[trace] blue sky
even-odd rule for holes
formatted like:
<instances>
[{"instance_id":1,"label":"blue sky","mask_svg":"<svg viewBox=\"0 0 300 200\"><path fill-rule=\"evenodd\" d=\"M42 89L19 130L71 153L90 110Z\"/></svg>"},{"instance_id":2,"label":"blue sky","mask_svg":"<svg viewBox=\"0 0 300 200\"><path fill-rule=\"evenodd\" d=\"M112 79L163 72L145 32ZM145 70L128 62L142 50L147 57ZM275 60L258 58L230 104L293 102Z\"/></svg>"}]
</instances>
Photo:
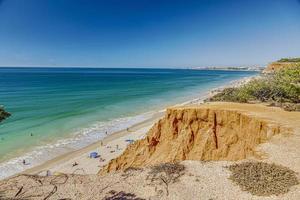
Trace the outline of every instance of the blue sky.
<instances>
[{"instance_id":1,"label":"blue sky","mask_svg":"<svg viewBox=\"0 0 300 200\"><path fill-rule=\"evenodd\" d=\"M181 0L167 0L163 1L153 0L43 0L0 0L0 66L77 66L110 67L180 67L218 65L226 66L233 65L265 64L271 61L284 57L300 56L300 0Z\"/></svg>"}]
</instances>

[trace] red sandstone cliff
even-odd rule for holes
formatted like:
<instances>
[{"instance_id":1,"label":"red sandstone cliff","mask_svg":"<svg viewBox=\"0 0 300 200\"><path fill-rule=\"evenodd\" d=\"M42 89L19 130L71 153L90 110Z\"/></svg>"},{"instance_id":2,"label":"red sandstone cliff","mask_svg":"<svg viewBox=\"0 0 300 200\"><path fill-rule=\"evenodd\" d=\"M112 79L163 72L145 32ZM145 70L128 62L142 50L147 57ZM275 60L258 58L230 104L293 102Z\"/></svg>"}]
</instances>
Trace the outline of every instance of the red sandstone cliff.
<instances>
[{"instance_id":1,"label":"red sandstone cliff","mask_svg":"<svg viewBox=\"0 0 300 200\"><path fill-rule=\"evenodd\" d=\"M204 105L199 107L172 108L167 110L164 118L155 124L148 133L146 138L136 142L128 147L121 156L111 161L100 173L104 173L118 170L122 170L131 167L142 167L165 162L174 162L184 160L236 160L243 159L255 153L255 147L259 144L264 142L274 135L288 130L280 126L238 110L231 110L224 107L213 107Z\"/></svg>"}]
</instances>

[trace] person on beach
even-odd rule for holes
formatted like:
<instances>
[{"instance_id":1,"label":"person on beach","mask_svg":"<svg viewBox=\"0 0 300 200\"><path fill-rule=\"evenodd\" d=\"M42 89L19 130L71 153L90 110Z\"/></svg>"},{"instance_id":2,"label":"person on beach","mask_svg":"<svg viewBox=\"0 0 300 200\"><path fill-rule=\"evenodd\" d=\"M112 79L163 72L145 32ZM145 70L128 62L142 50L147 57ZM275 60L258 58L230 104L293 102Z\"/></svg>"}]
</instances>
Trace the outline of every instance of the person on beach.
<instances>
[{"instance_id":1,"label":"person on beach","mask_svg":"<svg viewBox=\"0 0 300 200\"><path fill-rule=\"evenodd\" d=\"M33 134L33 133L31 133L30 135L32 138Z\"/></svg>"},{"instance_id":2,"label":"person on beach","mask_svg":"<svg viewBox=\"0 0 300 200\"><path fill-rule=\"evenodd\" d=\"M25 164L26 166L26 162L24 158L22 162L24 166Z\"/></svg>"},{"instance_id":3,"label":"person on beach","mask_svg":"<svg viewBox=\"0 0 300 200\"><path fill-rule=\"evenodd\" d=\"M78 165L79 164L75 161L72 166L74 167Z\"/></svg>"},{"instance_id":4,"label":"person on beach","mask_svg":"<svg viewBox=\"0 0 300 200\"><path fill-rule=\"evenodd\" d=\"M105 134L107 135L108 134L106 130Z\"/></svg>"}]
</instances>

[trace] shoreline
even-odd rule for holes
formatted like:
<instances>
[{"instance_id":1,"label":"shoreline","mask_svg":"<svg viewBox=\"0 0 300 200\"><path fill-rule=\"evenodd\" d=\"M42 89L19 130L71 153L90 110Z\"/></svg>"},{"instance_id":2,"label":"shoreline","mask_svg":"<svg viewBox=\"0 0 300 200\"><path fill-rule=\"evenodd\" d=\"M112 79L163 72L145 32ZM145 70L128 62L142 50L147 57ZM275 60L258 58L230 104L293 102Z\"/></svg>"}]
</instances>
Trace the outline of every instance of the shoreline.
<instances>
[{"instance_id":1,"label":"shoreline","mask_svg":"<svg viewBox=\"0 0 300 200\"><path fill-rule=\"evenodd\" d=\"M21 171L12 175L3 178L1 179L5 179L21 174L31 174L46 175L48 170L49 170L51 174L69 173L84 174L93 174L97 173L100 169L112 159L113 159L120 155L126 148L128 144L125 140L127 139L136 140L140 139L145 136L148 131L160 118L164 116L166 108L155 112L151 117L141 122L135 124L129 127L129 131L125 129L118 131L106 136L102 139L97 141L82 148L68 152L53 158L43 163ZM170 106L169 107L181 106L188 105L195 105L203 103L203 100L207 98L211 95L226 87L232 87L243 84L248 81L257 76L244 77L230 82L223 86L218 87L207 91L201 95L201 93L198 98L194 98L184 102ZM88 158L88 154L91 152L96 152L100 154L102 159L106 160L99 163L99 159ZM112 148L113 145L120 148ZM73 167L74 162L75 163L79 164ZM103 144L101 147L101 143Z\"/></svg>"},{"instance_id":2,"label":"shoreline","mask_svg":"<svg viewBox=\"0 0 300 200\"><path fill-rule=\"evenodd\" d=\"M46 172L46 170L51 170L51 168L56 167L60 164L62 164L71 160L75 160L82 155L88 155L89 152L94 151L97 149L105 148L106 146L119 139L124 137L137 138L133 136L139 136L135 133L146 127L151 126L159 119L164 115L164 111L160 111L160 112L155 113L152 117L134 125L128 128L128 130L124 129L111 134L98 141L83 148L63 154L57 157L47 161L44 163L26 170L17 174L40 174L44 172ZM107 162L110 160L106 159L106 162L103 162L103 164ZM78 167L73 169L75 170L79 168ZM108 157L112 158L108 154ZM80 162L78 166L80 167ZM88 159L92 159L94 158L90 158ZM61 169L62 167L59 166ZM100 145L103 144L103 146Z\"/></svg>"}]
</instances>

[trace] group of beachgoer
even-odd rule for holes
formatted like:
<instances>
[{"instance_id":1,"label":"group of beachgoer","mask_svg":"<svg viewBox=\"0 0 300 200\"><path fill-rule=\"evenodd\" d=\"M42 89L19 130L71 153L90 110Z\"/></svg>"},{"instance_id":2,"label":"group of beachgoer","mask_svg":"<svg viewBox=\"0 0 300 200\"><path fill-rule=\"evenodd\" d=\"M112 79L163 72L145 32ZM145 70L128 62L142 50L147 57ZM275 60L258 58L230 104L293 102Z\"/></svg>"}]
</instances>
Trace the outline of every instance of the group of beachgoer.
<instances>
[{"instance_id":1,"label":"group of beachgoer","mask_svg":"<svg viewBox=\"0 0 300 200\"><path fill-rule=\"evenodd\" d=\"M104 162L106 160L102 158L100 154L99 156L99 160L100 162ZM72 167L78 166L80 164L75 161L72 165ZM29 163L28 164L24 158L22 161L23 165L28 165ZM47 174L48 177L50 175L50 171L48 169L46 174ZM120 150L119 146L117 143L116 148L118 150ZM103 146L103 141L100 142L101 146ZM111 146L106 146L106 148L111 148ZM30 133L30 136L33 136L33 133ZM106 130L105 134L107 135L108 133ZM114 151L110 151L110 153L116 152ZM129 128L125 129L128 131L129 131ZM4 138L1 138L1 140L4 140Z\"/></svg>"},{"instance_id":2,"label":"group of beachgoer","mask_svg":"<svg viewBox=\"0 0 300 200\"><path fill-rule=\"evenodd\" d=\"M99 155L100 159L99 160L100 162L104 162L106 160L102 158L101 155ZM72 165L72 167L76 167L74 166L80 165L75 161ZM120 150L119 147L118 143L116 146L117 151L118 150ZM100 142L101 146L103 146L103 141ZM24 159L23 162L24 166L26 163L26 162ZM108 135L108 133L106 130L105 134ZM111 146L107 146L107 148L111 148ZM116 152L114 151L110 151L110 153ZM129 131L129 128L125 129L128 131ZM32 132L30 135L31 136L33 136Z\"/></svg>"}]
</instances>

